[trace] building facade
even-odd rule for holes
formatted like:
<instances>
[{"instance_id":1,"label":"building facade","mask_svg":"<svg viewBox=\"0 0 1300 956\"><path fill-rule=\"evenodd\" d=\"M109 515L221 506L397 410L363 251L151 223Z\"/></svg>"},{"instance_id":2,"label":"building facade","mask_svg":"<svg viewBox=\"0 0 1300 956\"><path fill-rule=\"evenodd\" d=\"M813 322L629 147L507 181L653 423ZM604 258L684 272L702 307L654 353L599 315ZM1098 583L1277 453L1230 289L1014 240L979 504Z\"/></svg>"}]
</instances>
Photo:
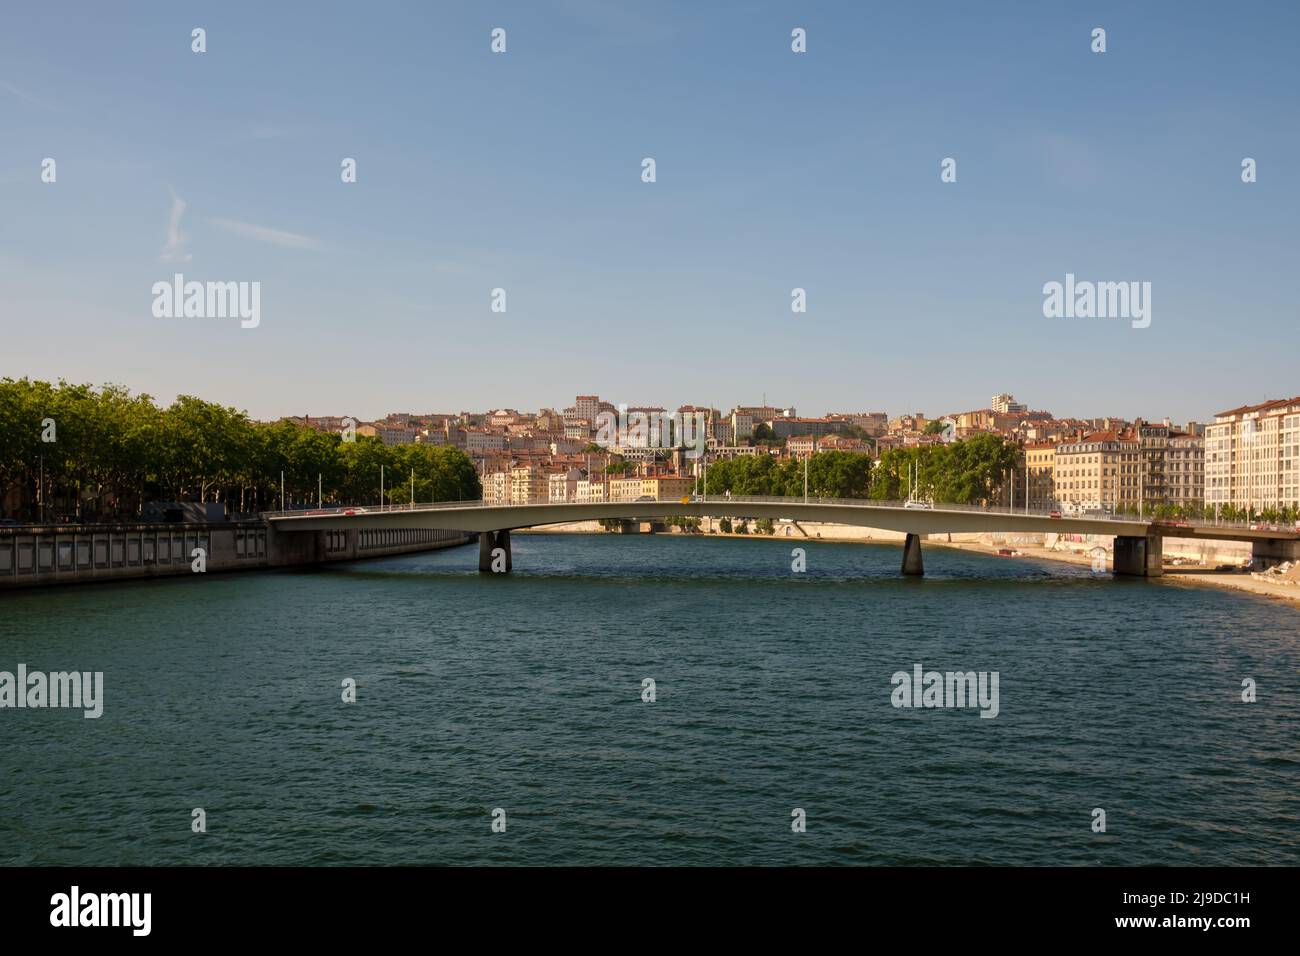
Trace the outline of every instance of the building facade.
<instances>
[{"instance_id":1,"label":"building facade","mask_svg":"<svg viewBox=\"0 0 1300 956\"><path fill-rule=\"evenodd\" d=\"M1057 506L1055 486L1056 444L1049 442L1027 443L1024 450L1027 479L1027 493L1028 507L1032 510L1047 511Z\"/></svg>"},{"instance_id":2,"label":"building facade","mask_svg":"<svg viewBox=\"0 0 1300 956\"><path fill-rule=\"evenodd\" d=\"M1078 440L1060 443L1055 449L1054 484L1056 499L1062 507L1072 511L1097 511L1114 513L1121 509L1130 509L1138 506L1141 484L1141 445L1136 435L1129 433L1118 434L1112 431L1092 432Z\"/></svg>"},{"instance_id":3,"label":"building facade","mask_svg":"<svg viewBox=\"0 0 1300 956\"><path fill-rule=\"evenodd\" d=\"M1300 396L1232 409L1217 414L1213 423L1206 425L1204 444L1204 480L1206 505L1252 509L1300 507Z\"/></svg>"}]
</instances>

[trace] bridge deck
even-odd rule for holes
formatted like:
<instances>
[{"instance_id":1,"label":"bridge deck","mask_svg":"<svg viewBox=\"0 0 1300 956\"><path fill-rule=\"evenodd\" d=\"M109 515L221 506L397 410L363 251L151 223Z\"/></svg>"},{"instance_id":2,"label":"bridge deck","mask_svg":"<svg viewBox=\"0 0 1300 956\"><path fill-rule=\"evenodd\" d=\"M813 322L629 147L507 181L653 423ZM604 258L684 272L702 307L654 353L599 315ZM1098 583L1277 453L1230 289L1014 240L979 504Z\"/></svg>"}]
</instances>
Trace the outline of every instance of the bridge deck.
<instances>
[{"instance_id":1,"label":"bridge deck","mask_svg":"<svg viewBox=\"0 0 1300 956\"><path fill-rule=\"evenodd\" d=\"M362 506L306 511L274 512L263 515L281 531L313 531L355 529L431 528L471 532L495 531L597 519L650 520L677 516L788 519L842 524L921 534L953 532L1049 532L1143 537L1151 535L1243 541L1300 539L1297 531L1200 522L1181 524L1105 516L1053 516L1046 512L1029 512L944 504L930 508L906 507L903 502L858 500L755 497L692 498L683 500L615 502L491 505L480 502L454 502L405 506Z\"/></svg>"}]
</instances>

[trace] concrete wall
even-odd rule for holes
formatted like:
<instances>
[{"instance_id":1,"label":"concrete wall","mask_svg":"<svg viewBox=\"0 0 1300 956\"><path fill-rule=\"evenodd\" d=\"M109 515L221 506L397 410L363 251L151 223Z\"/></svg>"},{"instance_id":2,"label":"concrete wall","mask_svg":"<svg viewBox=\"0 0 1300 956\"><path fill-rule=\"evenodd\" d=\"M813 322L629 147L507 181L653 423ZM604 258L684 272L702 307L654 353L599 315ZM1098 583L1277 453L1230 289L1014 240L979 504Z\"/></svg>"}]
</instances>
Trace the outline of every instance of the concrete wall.
<instances>
[{"instance_id":1,"label":"concrete wall","mask_svg":"<svg viewBox=\"0 0 1300 956\"><path fill-rule=\"evenodd\" d=\"M472 536L460 532L429 529L391 529L306 532L279 532L260 521L212 524L138 524L0 529L0 589L193 574L191 553L201 547L207 554L207 573L217 573L336 562L438 549L466 543Z\"/></svg>"}]
</instances>

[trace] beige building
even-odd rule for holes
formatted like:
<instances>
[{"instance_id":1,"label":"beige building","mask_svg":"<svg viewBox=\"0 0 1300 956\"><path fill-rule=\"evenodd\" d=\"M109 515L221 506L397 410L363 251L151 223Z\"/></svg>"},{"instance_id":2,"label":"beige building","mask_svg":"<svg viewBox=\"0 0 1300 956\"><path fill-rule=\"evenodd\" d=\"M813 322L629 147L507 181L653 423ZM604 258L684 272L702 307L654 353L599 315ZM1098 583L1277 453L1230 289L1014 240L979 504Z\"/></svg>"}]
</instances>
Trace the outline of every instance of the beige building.
<instances>
[{"instance_id":1,"label":"beige building","mask_svg":"<svg viewBox=\"0 0 1300 956\"><path fill-rule=\"evenodd\" d=\"M481 478L483 500L485 504L500 505L506 505L511 503L510 499L511 485L509 472L498 471L485 474Z\"/></svg>"},{"instance_id":2,"label":"beige building","mask_svg":"<svg viewBox=\"0 0 1300 956\"><path fill-rule=\"evenodd\" d=\"M579 482L583 477L583 472L577 468L571 468L564 471L556 472L548 475L548 500L552 503L576 502L577 498L577 487Z\"/></svg>"},{"instance_id":3,"label":"beige building","mask_svg":"<svg viewBox=\"0 0 1300 956\"><path fill-rule=\"evenodd\" d=\"M641 476L621 476L610 478L608 482L608 500L615 502L622 502L635 501L642 495L641 484L643 480Z\"/></svg>"},{"instance_id":4,"label":"beige building","mask_svg":"<svg viewBox=\"0 0 1300 956\"><path fill-rule=\"evenodd\" d=\"M608 501L607 482L602 479L580 479L575 485L575 501L582 503L595 503Z\"/></svg>"},{"instance_id":5,"label":"beige building","mask_svg":"<svg viewBox=\"0 0 1300 956\"><path fill-rule=\"evenodd\" d=\"M1138 503L1141 478L1141 447L1138 437L1128 432L1098 431L1076 440L1062 443L1056 447L1053 479L1056 501L1067 510L1114 512L1121 508L1134 508Z\"/></svg>"},{"instance_id":6,"label":"beige building","mask_svg":"<svg viewBox=\"0 0 1300 956\"><path fill-rule=\"evenodd\" d=\"M1028 505L1031 510L1047 511L1056 506L1055 478L1056 456L1056 444L1049 442L1027 443L1024 449L1027 477L1027 489Z\"/></svg>"},{"instance_id":7,"label":"beige building","mask_svg":"<svg viewBox=\"0 0 1300 956\"><path fill-rule=\"evenodd\" d=\"M1274 507L1300 507L1300 396L1231 409L1216 415L1213 423L1206 425L1204 443L1204 480L1206 505L1260 509Z\"/></svg>"},{"instance_id":8,"label":"beige building","mask_svg":"<svg viewBox=\"0 0 1300 956\"><path fill-rule=\"evenodd\" d=\"M686 476L668 475L642 477L640 496L650 496L659 501L665 501L678 500L683 497L690 495L694 486L694 479Z\"/></svg>"},{"instance_id":9,"label":"beige building","mask_svg":"<svg viewBox=\"0 0 1300 956\"><path fill-rule=\"evenodd\" d=\"M510 473L510 504L522 504L543 503L548 500L549 493L548 478L538 465L524 465L513 468Z\"/></svg>"}]
</instances>

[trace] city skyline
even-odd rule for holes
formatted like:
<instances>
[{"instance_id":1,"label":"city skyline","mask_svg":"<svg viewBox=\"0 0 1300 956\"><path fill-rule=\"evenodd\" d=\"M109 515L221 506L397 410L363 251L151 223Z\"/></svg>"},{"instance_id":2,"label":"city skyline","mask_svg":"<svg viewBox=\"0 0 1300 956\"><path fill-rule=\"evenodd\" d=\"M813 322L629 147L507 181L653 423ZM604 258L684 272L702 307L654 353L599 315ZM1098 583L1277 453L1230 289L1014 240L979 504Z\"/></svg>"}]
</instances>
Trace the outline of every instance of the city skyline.
<instances>
[{"instance_id":1,"label":"city skyline","mask_svg":"<svg viewBox=\"0 0 1300 956\"><path fill-rule=\"evenodd\" d=\"M531 6L377 7L373 17L311 19L296 11L235 4L201 12L145 3L126 11L31 9L0 38L0 190L7 212L0 224L0 322L6 333L0 375L126 384L168 402L178 393L213 397L262 417L341 407L366 416L452 400L467 407L523 407L566 381L636 400L760 402L762 390L804 409L852 409L864 393L893 411L965 408L993 382L1007 382L1055 413L1207 419L1225 407L1293 395L1296 294L1292 220L1300 189L1284 169L1300 135L1275 117L1294 114L1299 68L1289 48L1300 9L1268 6L1242 21L1205 6L975 9L941 3L922 21L901 10L761 4L735 11L672 5L661 14L575 2ZM154 317L150 289L178 273L197 281L261 282L261 322ZM1043 286L1077 276L1082 282L1150 282L1149 328L1116 318L1045 318ZM490 51L490 30L508 30L507 52ZM807 53L791 52L790 31L807 30ZM356 159L357 182L341 182L340 162ZM1106 52L1089 49L1094 28L1107 29ZM490 311L495 288L509 293L507 312ZM1242 182L1243 159L1258 162L1258 181ZM191 51L193 28L206 29L206 52ZM791 312L793 289L806 291L807 312ZM940 180L944 159L956 158L956 182ZM41 181L45 158L57 160L57 181ZM642 181L644 158L657 160L656 182Z\"/></svg>"},{"instance_id":2,"label":"city skyline","mask_svg":"<svg viewBox=\"0 0 1300 956\"><path fill-rule=\"evenodd\" d=\"M991 408L992 401L968 403L959 407L941 409L923 401L918 408L895 406L893 402L861 401L828 408L806 407L798 402L780 401L785 396L762 393L752 406L744 401L708 402L677 401L665 402L658 396L641 396L638 401L616 402L597 389L588 389L583 392L615 406L623 405L630 409L661 408L671 412L684 408L711 408L726 416L736 408L755 407L793 408L803 418L841 414L886 413L891 418L922 414L930 421L948 415ZM561 411L572 404L572 397L549 402L471 406L454 400L429 402L372 412L346 407L337 402L329 407L309 410L285 409L260 415L236 402L217 396L198 394L198 398L247 413L252 420L271 422L286 418L327 418L351 416L359 423L379 421L393 416L410 415L414 417L468 414L486 414L496 411L512 410L522 413L539 413L546 410ZM1034 401L1024 402L1027 413L1050 412L1054 420L1090 420L1111 419L1130 422L1139 418L1148 422L1158 422L1167 418L1174 425L1210 423L1217 415L1237 409L1293 399L1300 394L1300 387L1286 393L1210 404L1215 409L1203 418L1178 417L1160 412L1073 410L1063 411ZM124 383L102 383L124 385L134 394L149 394L156 401L166 406L171 400ZM1012 390L1006 397L1016 397L1021 394ZM99 383L70 383L99 387Z\"/></svg>"}]
</instances>

